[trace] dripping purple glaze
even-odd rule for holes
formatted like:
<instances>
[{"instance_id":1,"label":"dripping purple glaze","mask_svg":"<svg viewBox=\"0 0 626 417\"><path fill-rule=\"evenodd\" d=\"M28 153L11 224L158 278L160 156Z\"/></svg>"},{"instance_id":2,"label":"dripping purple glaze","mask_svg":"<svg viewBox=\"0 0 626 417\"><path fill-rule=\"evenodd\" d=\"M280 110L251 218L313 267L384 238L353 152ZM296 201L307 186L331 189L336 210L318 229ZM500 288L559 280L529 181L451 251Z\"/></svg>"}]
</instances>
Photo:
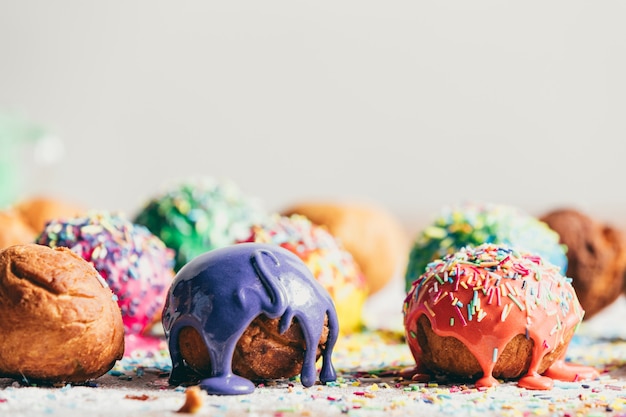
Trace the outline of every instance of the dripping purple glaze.
<instances>
[{"instance_id":1,"label":"dripping purple glaze","mask_svg":"<svg viewBox=\"0 0 626 417\"><path fill-rule=\"evenodd\" d=\"M312 386L317 379L316 362L316 350L323 331L325 318L328 317L329 334L326 347L322 353L323 361L319 379L324 383L337 380L331 357L338 334L338 325L336 311L330 295L315 279L304 263L293 253L277 245L256 243L241 243L210 251L193 259L178 272L168 292L162 320L172 360L172 370L169 380L170 384L178 384L187 381L189 370L180 353L178 339L181 328L190 326L200 334L210 355L212 375L200 382L200 387L210 394L221 395L247 394L254 391L254 384L247 379L232 373L232 356L237 343L244 331L257 316L263 314L272 319L280 317L279 331L284 334L296 317L302 329L307 347L301 373L301 383L307 387Z\"/></svg>"}]
</instances>

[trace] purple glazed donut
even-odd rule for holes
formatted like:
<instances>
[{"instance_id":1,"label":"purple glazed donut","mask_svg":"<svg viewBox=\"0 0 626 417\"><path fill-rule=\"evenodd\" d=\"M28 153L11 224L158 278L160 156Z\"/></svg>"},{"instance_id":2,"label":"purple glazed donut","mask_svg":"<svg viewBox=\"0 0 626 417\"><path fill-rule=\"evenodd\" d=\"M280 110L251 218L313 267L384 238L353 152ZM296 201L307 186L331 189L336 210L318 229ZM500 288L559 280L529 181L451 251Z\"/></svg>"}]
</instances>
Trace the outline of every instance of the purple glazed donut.
<instances>
[{"instance_id":1,"label":"purple glazed donut","mask_svg":"<svg viewBox=\"0 0 626 417\"><path fill-rule=\"evenodd\" d=\"M193 259L178 272L170 288L163 313L163 324L172 360L171 385L184 382L188 375L188 367L181 354L179 335L183 328L191 327L199 333L210 357L211 363L211 375L201 381L200 386L210 394L224 395L245 394L254 392L254 384L249 380L233 373L233 354L238 341L251 322L261 314L271 319L279 319L279 333L285 333L295 318L299 324L307 347L317 346L327 318L328 335L322 354L323 362L319 377L322 382L334 381L337 377L330 357L338 334L338 324L334 304L329 294L315 279L304 263L293 253L277 245L253 243L242 243L210 251ZM312 386L316 380L316 348L306 348L301 373L301 381L304 386Z\"/></svg>"}]
</instances>

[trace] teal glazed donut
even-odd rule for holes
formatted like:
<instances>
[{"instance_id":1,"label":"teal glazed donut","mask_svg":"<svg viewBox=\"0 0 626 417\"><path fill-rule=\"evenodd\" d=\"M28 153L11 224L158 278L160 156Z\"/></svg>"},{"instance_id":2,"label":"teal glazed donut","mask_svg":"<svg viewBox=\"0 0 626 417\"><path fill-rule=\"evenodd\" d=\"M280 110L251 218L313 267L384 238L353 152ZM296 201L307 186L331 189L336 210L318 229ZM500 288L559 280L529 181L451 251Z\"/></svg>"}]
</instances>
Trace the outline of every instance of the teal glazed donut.
<instances>
[{"instance_id":1,"label":"teal glazed donut","mask_svg":"<svg viewBox=\"0 0 626 417\"><path fill-rule=\"evenodd\" d=\"M444 207L434 222L419 233L412 246L405 275L406 292L410 290L411 284L425 272L428 264L433 261L455 252L466 246L477 246L484 243L505 244L514 248L537 254L560 269L561 274L565 275L567 268L566 247L559 243L559 235L540 220L515 207L490 203L467 202L459 205Z\"/></svg>"},{"instance_id":2,"label":"teal glazed donut","mask_svg":"<svg viewBox=\"0 0 626 417\"><path fill-rule=\"evenodd\" d=\"M248 237L250 226L265 218L266 214L259 201L244 194L235 182L209 177L201 177L187 180L170 185L160 194L152 197L140 210L134 218L134 222L146 227L163 241L167 247L175 251L175 271L177 271L193 258L210 250L226 246Z\"/></svg>"}]
</instances>

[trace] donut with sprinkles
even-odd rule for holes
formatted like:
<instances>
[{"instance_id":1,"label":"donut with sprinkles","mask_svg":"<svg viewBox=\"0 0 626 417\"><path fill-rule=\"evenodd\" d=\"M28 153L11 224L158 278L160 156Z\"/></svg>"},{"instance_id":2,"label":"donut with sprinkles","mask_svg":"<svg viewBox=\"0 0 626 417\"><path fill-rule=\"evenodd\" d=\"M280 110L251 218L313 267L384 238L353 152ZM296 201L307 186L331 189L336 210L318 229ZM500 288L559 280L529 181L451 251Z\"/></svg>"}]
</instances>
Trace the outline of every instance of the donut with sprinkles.
<instances>
[{"instance_id":1,"label":"donut with sprinkles","mask_svg":"<svg viewBox=\"0 0 626 417\"><path fill-rule=\"evenodd\" d=\"M162 241L143 226L134 224L121 214L102 211L90 211L85 215L62 220L58 219L50 221L36 240L36 243L53 247L67 247L93 265L114 293L122 313L125 331L125 356L137 349L155 349L164 343L164 338L150 336L151 327L160 320L166 294L174 276L174 251L166 247Z\"/></svg>"},{"instance_id":2,"label":"donut with sprinkles","mask_svg":"<svg viewBox=\"0 0 626 417\"><path fill-rule=\"evenodd\" d=\"M489 387L497 384L497 379L518 379L518 386L530 389L550 389L553 385L553 379L569 381L594 378L599 375L594 369L565 363L566 349L584 314L571 283L571 279L561 275L558 268L534 254L513 249L505 245L485 244L474 247L467 247L428 264L426 271L413 284L405 300L403 309L406 339L417 364L415 373L431 373L474 379L478 387Z\"/></svg>"}]
</instances>

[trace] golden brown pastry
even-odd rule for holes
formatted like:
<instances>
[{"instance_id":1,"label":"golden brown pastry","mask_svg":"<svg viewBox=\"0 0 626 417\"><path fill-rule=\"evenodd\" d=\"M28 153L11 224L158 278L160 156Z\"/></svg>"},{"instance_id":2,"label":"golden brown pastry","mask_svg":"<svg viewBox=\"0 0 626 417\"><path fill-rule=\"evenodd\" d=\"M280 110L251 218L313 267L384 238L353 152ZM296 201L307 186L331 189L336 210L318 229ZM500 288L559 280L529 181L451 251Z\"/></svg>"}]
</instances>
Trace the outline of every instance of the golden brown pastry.
<instances>
[{"instance_id":1,"label":"golden brown pastry","mask_svg":"<svg viewBox=\"0 0 626 417\"><path fill-rule=\"evenodd\" d=\"M407 234L400 223L388 212L382 208L372 204L356 203L315 202L311 201L294 205L283 210L283 215L301 214L315 224L325 226L331 234L338 238L344 246L352 255L364 274L367 282L369 294L374 294L382 288L398 273L402 274L410 246L410 242Z\"/></svg>"},{"instance_id":2,"label":"golden brown pastry","mask_svg":"<svg viewBox=\"0 0 626 417\"><path fill-rule=\"evenodd\" d=\"M0 346L0 376L33 381L58 382L82 382L99 377L112 368L116 360L121 359L124 351L124 333L121 313L112 293L93 266L65 247L54 249L36 244L13 246L0 251L0 314L3 318L0 322L0 332L2 339Z\"/></svg>"},{"instance_id":3,"label":"golden brown pastry","mask_svg":"<svg viewBox=\"0 0 626 417\"><path fill-rule=\"evenodd\" d=\"M56 199L42 196L38 196L22 201L15 206L15 210L20 213L26 223L38 233L43 229L48 221L55 219L61 219L70 218L82 214L85 210L80 206Z\"/></svg>"},{"instance_id":4,"label":"golden brown pastry","mask_svg":"<svg viewBox=\"0 0 626 417\"><path fill-rule=\"evenodd\" d=\"M36 236L36 232L27 224L23 220L19 213L13 210L8 210L0 212L0 250L10 246L20 244L32 243Z\"/></svg>"},{"instance_id":5,"label":"golden brown pastry","mask_svg":"<svg viewBox=\"0 0 626 417\"><path fill-rule=\"evenodd\" d=\"M573 279L572 284L585 313L585 319L589 319L613 302L621 295L620 289L624 284L624 275L626 271L626 241L621 231L609 225L604 224L577 210L571 209L557 209L546 214L541 218L550 228L559 234L560 242L567 246L567 254L568 263L566 275Z\"/></svg>"},{"instance_id":6,"label":"golden brown pastry","mask_svg":"<svg viewBox=\"0 0 626 417\"><path fill-rule=\"evenodd\" d=\"M233 372L238 375L251 380L289 378L300 374L304 360L305 340L300 326L296 319L284 334L279 333L278 326L280 319L270 319L262 315L256 318L244 332L236 346L233 356ZM206 347L197 331L190 327L184 327L179 334L179 344L181 355L190 367L201 376L209 376L211 372L210 358ZM328 327L326 321L317 351L317 358L319 358L327 340L328 334Z\"/></svg>"}]
</instances>

